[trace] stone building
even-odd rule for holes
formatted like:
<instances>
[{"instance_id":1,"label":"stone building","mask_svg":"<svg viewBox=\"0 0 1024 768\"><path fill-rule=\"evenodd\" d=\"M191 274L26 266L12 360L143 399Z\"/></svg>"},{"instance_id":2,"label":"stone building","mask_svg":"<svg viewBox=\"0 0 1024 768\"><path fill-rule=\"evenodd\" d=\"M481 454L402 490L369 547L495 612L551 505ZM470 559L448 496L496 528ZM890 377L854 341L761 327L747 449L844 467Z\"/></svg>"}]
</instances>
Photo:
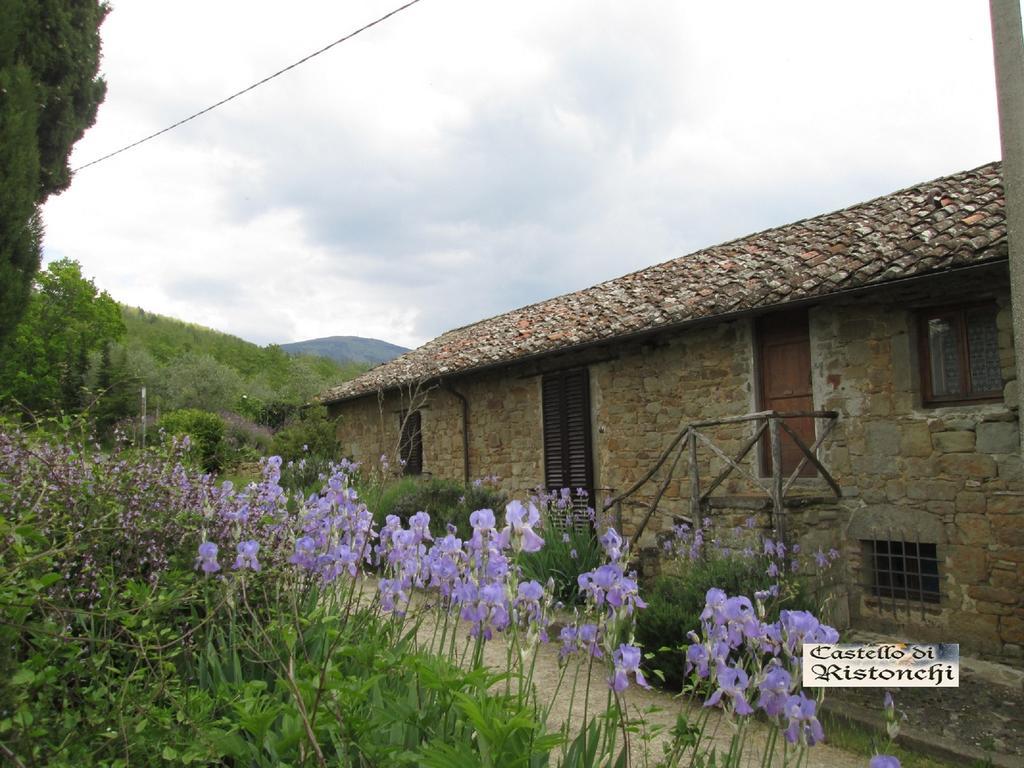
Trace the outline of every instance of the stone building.
<instances>
[{"instance_id":1,"label":"stone building","mask_svg":"<svg viewBox=\"0 0 1024 768\"><path fill-rule=\"evenodd\" d=\"M755 516L810 549L835 547L843 553L844 587L838 594L841 613L855 625L962 644L966 650L1019 660L1024 646L1024 480L1020 449L1001 165L994 163L906 189L859 205L725 243L597 285L453 330L324 394L346 454L362 462L401 453L409 471L462 480L496 473L514 494L539 485L584 487L601 499L619 497L655 468L650 480L610 508L623 530L649 549L677 518Z\"/></svg>"}]
</instances>

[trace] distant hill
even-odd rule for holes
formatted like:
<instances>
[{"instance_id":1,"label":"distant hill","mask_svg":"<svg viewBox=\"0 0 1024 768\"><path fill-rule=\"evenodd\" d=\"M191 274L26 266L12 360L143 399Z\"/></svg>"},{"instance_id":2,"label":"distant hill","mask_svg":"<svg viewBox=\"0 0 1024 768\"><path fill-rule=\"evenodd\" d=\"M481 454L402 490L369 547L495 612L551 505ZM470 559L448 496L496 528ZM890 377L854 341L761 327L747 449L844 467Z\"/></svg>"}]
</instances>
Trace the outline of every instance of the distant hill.
<instances>
[{"instance_id":1,"label":"distant hill","mask_svg":"<svg viewBox=\"0 0 1024 768\"><path fill-rule=\"evenodd\" d=\"M313 353L289 354L276 345L260 346L228 334L140 309L121 305L122 315L126 328L124 345L137 362L138 374L163 400L168 407L195 406L211 410L232 409L234 400L243 393L249 398L267 402L305 402L326 388L352 378L368 368L367 363L341 362ZM218 377L226 383L223 388L230 394L215 409L208 404L189 403L175 391L186 389L198 380Z\"/></svg>"},{"instance_id":2,"label":"distant hill","mask_svg":"<svg viewBox=\"0 0 1024 768\"><path fill-rule=\"evenodd\" d=\"M374 365L386 362L410 350L403 347L379 340L355 336L334 336L278 345L281 349L291 354L315 355L332 359L342 364L359 363Z\"/></svg>"}]
</instances>

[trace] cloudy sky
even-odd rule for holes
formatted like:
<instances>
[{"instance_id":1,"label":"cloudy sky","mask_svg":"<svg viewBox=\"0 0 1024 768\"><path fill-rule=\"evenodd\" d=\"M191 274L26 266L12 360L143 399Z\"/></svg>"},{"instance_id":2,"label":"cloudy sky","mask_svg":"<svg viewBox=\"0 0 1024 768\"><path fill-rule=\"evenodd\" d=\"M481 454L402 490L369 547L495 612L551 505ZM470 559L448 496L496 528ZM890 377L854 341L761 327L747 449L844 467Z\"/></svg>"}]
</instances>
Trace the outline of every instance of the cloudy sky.
<instances>
[{"instance_id":1,"label":"cloudy sky","mask_svg":"<svg viewBox=\"0 0 1024 768\"><path fill-rule=\"evenodd\" d=\"M856 3L551 0L422 0L408 10L202 118L78 174L69 190L46 205L46 260L69 256L119 301L208 326L263 344L331 335L362 335L414 347L445 330L775 225L840 208L911 184L986 163L1000 156L987 5L983 0L862 0ZM74 150L74 168L215 102L399 6L402 0L116 0L102 31L107 95L96 124Z\"/></svg>"}]
</instances>

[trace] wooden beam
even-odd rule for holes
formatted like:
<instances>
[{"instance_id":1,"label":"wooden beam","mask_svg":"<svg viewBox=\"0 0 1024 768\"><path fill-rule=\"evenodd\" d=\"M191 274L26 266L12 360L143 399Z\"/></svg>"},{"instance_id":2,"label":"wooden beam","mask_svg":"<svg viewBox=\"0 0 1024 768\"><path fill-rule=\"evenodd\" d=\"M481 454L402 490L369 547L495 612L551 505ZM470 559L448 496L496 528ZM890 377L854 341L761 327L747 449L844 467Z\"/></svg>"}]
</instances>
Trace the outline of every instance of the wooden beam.
<instances>
[{"instance_id":1,"label":"wooden beam","mask_svg":"<svg viewBox=\"0 0 1024 768\"><path fill-rule=\"evenodd\" d=\"M769 422L772 465L772 482L770 495L773 503L773 521L777 537L785 542L785 532L783 496L782 459L780 432L780 418L770 418Z\"/></svg>"},{"instance_id":2,"label":"wooden beam","mask_svg":"<svg viewBox=\"0 0 1024 768\"><path fill-rule=\"evenodd\" d=\"M810 451L797 434L784 422L779 421L781 427L791 436L810 462L818 470L837 496L837 498L841 497L841 489L828 471L815 456ZM781 482L781 472L779 477ZM784 492L781 488L779 492Z\"/></svg>"},{"instance_id":3,"label":"wooden beam","mask_svg":"<svg viewBox=\"0 0 1024 768\"><path fill-rule=\"evenodd\" d=\"M699 471L697 451L697 430L691 429L689 435L690 468L691 496L690 512L695 521L699 522L702 518L701 497L700 490Z\"/></svg>"},{"instance_id":4,"label":"wooden beam","mask_svg":"<svg viewBox=\"0 0 1024 768\"><path fill-rule=\"evenodd\" d=\"M630 488L604 504L602 511L606 511L614 505L631 495L646 483L656 472L669 456L674 448L682 441L691 428L687 426L679 433L676 436L662 454L648 473L647 473Z\"/></svg>"},{"instance_id":5,"label":"wooden beam","mask_svg":"<svg viewBox=\"0 0 1024 768\"><path fill-rule=\"evenodd\" d=\"M671 481L674 471L680 460L685 447L681 445L655 497L651 503L648 511L640 525L630 540L630 549L634 550L641 536L657 508Z\"/></svg>"},{"instance_id":6,"label":"wooden beam","mask_svg":"<svg viewBox=\"0 0 1024 768\"><path fill-rule=\"evenodd\" d=\"M771 494L768 488L746 468L737 463L745 456L757 441L767 424L767 420L754 437L745 446L735 460L727 455L702 433L695 430L694 434L720 458L724 460L728 465L727 469L715 479L703 496L707 497L710 493L732 470L736 470L746 475L755 484L767 493Z\"/></svg>"}]
</instances>

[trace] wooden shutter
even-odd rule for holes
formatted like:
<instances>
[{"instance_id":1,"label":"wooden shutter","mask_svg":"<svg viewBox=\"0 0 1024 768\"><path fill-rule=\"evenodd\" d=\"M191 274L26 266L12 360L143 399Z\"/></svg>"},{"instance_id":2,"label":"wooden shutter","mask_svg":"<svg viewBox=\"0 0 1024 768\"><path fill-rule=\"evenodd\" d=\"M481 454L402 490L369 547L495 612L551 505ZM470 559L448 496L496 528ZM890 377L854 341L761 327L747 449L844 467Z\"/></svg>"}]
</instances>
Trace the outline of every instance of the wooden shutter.
<instances>
[{"instance_id":1,"label":"wooden shutter","mask_svg":"<svg viewBox=\"0 0 1024 768\"><path fill-rule=\"evenodd\" d=\"M400 458L404 463L403 473L407 475L418 475L422 473L423 459L421 423L421 415L420 410L402 413L400 422L402 431L399 450Z\"/></svg>"},{"instance_id":2,"label":"wooden shutter","mask_svg":"<svg viewBox=\"0 0 1024 768\"><path fill-rule=\"evenodd\" d=\"M542 381L543 396L542 400L545 461L545 484L548 489L582 488L592 495L593 489L593 471L591 455L589 380L587 369L578 369L545 375Z\"/></svg>"}]
</instances>

